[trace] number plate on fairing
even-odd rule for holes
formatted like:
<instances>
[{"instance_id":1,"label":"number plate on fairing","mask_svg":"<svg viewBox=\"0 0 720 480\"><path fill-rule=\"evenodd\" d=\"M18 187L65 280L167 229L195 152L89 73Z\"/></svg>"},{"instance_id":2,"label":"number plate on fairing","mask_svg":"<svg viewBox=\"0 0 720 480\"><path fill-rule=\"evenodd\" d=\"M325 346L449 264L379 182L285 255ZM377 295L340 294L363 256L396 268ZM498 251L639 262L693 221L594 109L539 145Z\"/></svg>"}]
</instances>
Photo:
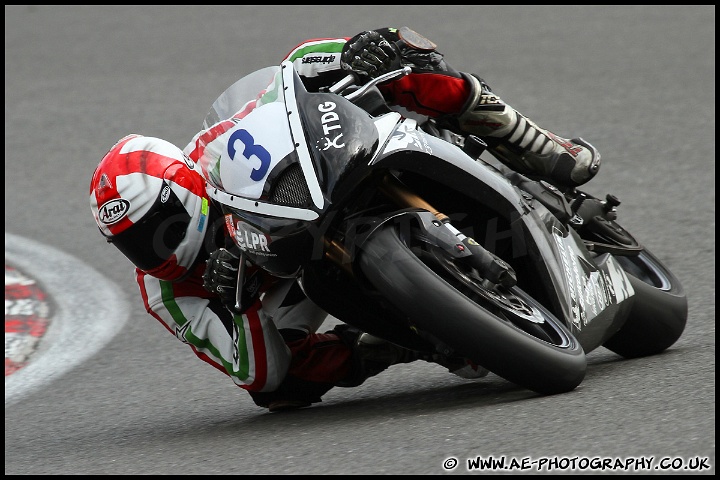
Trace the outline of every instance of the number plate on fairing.
<instances>
[{"instance_id":1,"label":"number plate on fairing","mask_svg":"<svg viewBox=\"0 0 720 480\"><path fill-rule=\"evenodd\" d=\"M247 198L259 199L269 172L285 157L294 151L288 123L276 121L284 116L284 104L272 103L260 107L254 110L216 140L221 145L227 145L220 153L219 162L220 182L226 192Z\"/></svg>"}]
</instances>

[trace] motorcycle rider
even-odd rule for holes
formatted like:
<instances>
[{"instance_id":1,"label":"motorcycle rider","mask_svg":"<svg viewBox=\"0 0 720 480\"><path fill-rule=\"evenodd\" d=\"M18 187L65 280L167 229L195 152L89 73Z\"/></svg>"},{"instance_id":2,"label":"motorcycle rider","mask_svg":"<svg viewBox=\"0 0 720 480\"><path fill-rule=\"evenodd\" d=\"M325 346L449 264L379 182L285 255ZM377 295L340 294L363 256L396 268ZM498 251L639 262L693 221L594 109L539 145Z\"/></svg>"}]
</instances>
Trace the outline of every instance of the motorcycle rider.
<instances>
[{"instance_id":1,"label":"motorcycle rider","mask_svg":"<svg viewBox=\"0 0 720 480\"><path fill-rule=\"evenodd\" d=\"M355 387L394 364L418 360L418 354L375 338L343 324L326 333L316 333L328 315L306 298L295 280L274 278L253 265L247 265L240 309L236 303L238 253L227 234L222 213L205 192L205 181L196 165L208 143L230 127L222 122L205 131L199 132L183 150L161 139L134 134L121 138L102 159L92 177L90 189L91 210L102 235L136 266L135 273L146 310L177 338L190 346L198 357L228 375L235 384L248 391L256 404L273 412L312 405L334 386ZM518 170L548 177L558 185L573 186L586 182L598 171L599 157L596 150L580 139L566 140L542 129L500 100L480 78L453 70L444 61L435 44L406 27L367 31L350 38L308 40L287 54L309 90L325 88L350 71L361 81L408 64L414 73L379 86L389 103L435 119L461 131L482 136L496 155ZM478 378L488 371L466 362L435 357L422 360L433 361L466 378Z\"/></svg>"}]
</instances>

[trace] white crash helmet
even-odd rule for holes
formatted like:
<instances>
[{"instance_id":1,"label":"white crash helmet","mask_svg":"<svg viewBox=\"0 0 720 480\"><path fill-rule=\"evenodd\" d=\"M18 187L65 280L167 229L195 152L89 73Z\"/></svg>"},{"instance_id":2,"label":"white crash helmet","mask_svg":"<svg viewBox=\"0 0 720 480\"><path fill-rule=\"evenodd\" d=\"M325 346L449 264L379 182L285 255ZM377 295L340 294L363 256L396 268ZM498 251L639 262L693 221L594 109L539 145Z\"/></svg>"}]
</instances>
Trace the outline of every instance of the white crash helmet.
<instances>
[{"instance_id":1,"label":"white crash helmet","mask_svg":"<svg viewBox=\"0 0 720 480\"><path fill-rule=\"evenodd\" d=\"M205 182L192 161L177 147L162 139L132 134L120 139L108 152L100 162L93 175L90 187L90 202L93 215L101 233L139 269L152 276L169 281L180 279L185 275L200 251L208 227L209 199L205 192Z\"/></svg>"}]
</instances>

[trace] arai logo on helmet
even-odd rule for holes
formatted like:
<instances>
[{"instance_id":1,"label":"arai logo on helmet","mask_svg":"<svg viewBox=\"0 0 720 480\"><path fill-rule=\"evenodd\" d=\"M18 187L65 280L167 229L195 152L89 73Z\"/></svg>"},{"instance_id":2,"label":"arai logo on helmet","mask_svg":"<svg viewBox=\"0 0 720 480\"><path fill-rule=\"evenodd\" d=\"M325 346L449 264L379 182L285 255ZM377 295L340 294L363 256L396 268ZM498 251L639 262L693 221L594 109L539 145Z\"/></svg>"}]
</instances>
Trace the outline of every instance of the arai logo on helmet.
<instances>
[{"instance_id":1,"label":"arai logo on helmet","mask_svg":"<svg viewBox=\"0 0 720 480\"><path fill-rule=\"evenodd\" d=\"M106 225L110 225L118 222L126 215L129 209L130 205L129 201L122 199L115 199L107 202L99 208L98 215L99 220Z\"/></svg>"}]
</instances>

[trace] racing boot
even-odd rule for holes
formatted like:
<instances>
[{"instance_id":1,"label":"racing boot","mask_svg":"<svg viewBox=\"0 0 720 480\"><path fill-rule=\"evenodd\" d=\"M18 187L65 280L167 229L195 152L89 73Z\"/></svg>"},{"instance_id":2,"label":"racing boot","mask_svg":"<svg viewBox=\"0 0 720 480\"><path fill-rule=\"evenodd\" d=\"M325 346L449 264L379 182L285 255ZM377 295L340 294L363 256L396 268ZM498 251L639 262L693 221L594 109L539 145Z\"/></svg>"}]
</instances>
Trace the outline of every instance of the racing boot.
<instances>
[{"instance_id":1,"label":"racing boot","mask_svg":"<svg viewBox=\"0 0 720 480\"><path fill-rule=\"evenodd\" d=\"M428 355L396 345L392 343L366 333L362 333L357 340L356 347L359 356L362 360L364 373L373 376L392 365L403 363L408 363L418 360L423 360L430 363L435 363L444 367L451 373L461 378L470 379L482 378L490 374L488 370L465 359L456 358L450 359L438 354Z\"/></svg>"},{"instance_id":2,"label":"racing boot","mask_svg":"<svg viewBox=\"0 0 720 480\"><path fill-rule=\"evenodd\" d=\"M337 383L336 386L345 387L353 387L361 385L365 380L382 372L392 365L411 362L420 359L420 353L407 349L385 340L363 332L356 328L345 324L339 324L331 332L339 336L344 342L350 346L353 352L353 368L351 374L341 382Z\"/></svg>"},{"instance_id":3,"label":"racing boot","mask_svg":"<svg viewBox=\"0 0 720 480\"><path fill-rule=\"evenodd\" d=\"M470 379L482 378L488 375L488 370L465 359L457 358L451 358L438 354L427 354L404 348L393 343L361 331L348 325L342 324L336 326L332 332L337 334L353 347L355 367L352 374L344 381L336 386L347 387L352 387L360 385L368 378L376 375L393 365L421 360L443 366L451 373L461 378Z\"/></svg>"},{"instance_id":4,"label":"racing boot","mask_svg":"<svg viewBox=\"0 0 720 480\"><path fill-rule=\"evenodd\" d=\"M576 187L587 182L596 175L599 169L601 157L597 149L581 138L565 139L537 126L534 122L515 110L494 94L486 83L474 75L462 74L472 85L472 92L458 119L459 125L462 130L482 137L488 144L489 150L501 161L521 174L543 177L557 186Z\"/></svg>"}]
</instances>

